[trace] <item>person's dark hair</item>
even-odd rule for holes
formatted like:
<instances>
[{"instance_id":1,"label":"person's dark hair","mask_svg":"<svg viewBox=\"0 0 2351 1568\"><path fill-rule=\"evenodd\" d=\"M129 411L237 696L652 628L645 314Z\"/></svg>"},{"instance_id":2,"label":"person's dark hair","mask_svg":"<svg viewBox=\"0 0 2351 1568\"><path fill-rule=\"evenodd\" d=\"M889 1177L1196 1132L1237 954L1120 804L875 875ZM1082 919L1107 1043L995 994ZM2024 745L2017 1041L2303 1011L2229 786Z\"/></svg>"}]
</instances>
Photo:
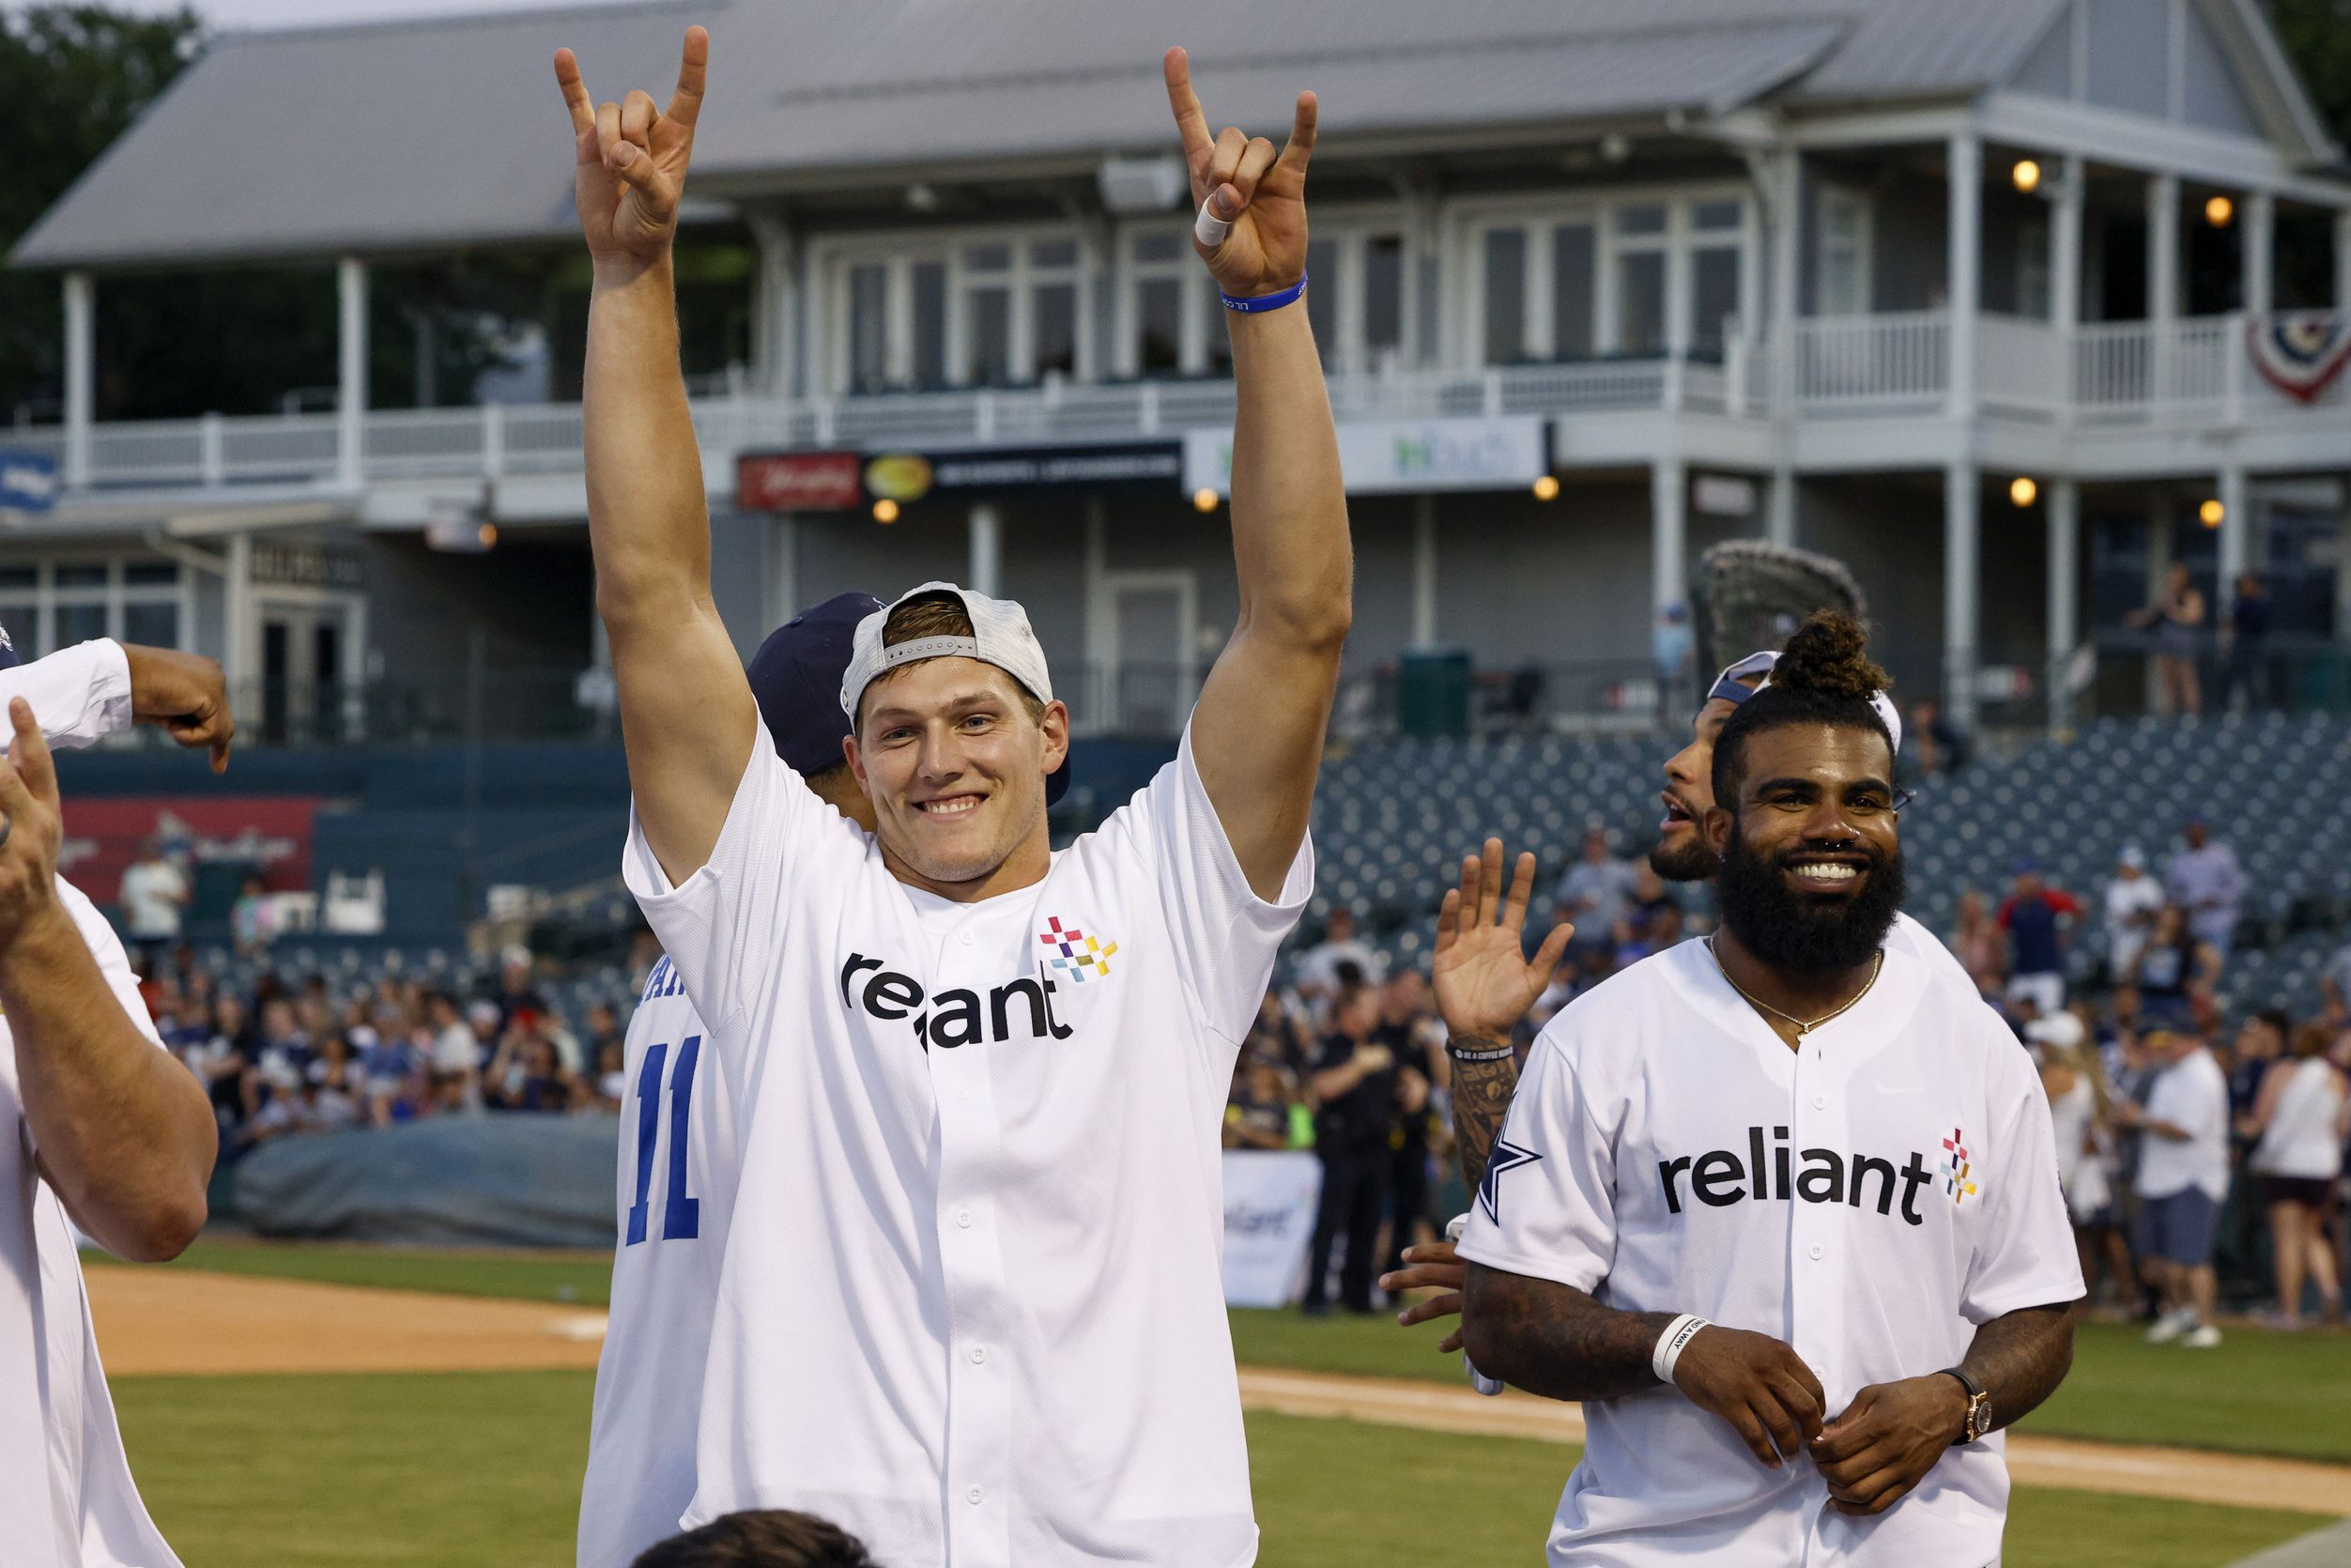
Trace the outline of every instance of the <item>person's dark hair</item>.
<instances>
[{"instance_id":1,"label":"person's dark hair","mask_svg":"<svg viewBox=\"0 0 2351 1568\"><path fill-rule=\"evenodd\" d=\"M2273 1007L2257 1010L2254 1016L2262 1022L2273 1030L2282 1044L2290 1040L2294 1034L2294 1026L2290 1016L2284 1009Z\"/></svg>"},{"instance_id":2,"label":"person's dark hair","mask_svg":"<svg viewBox=\"0 0 2351 1568\"><path fill-rule=\"evenodd\" d=\"M1735 810L1744 778L1744 755L1749 738L1765 730L1807 723L1869 730L1892 746L1892 736L1869 699L1892 684L1886 672L1867 657L1867 631L1859 621L1841 612L1822 611L1808 618L1789 639L1764 688L1744 701L1727 720L1713 746L1712 786L1717 804Z\"/></svg>"},{"instance_id":3,"label":"person's dark hair","mask_svg":"<svg viewBox=\"0 0 2351 1568\"><path fill-rule=\"evenodd\" d=\"M1338 1000L1343 1005L1350 998L1364 990L1366 978L1361 965L1351 960L1341 960L1333 965L1333 975L1338 993Z\"/></svg>"},{"instance_id":4,"label":"person's dark hair","mask_svg":"<svg viewBox=\"0 0 2351 1568\"><path fill-rule=\"evenodd\" d=\"M636 1559L631 1568L878 1568L861 1543L831 1523L805 1513L778 1510L732 1513L700 1528L655 1545Z\"/></svg>"},{"instance_id":5,"label":"person's dark hair","mask_svg":"<svg viewBox=\"0 0 2351 1568\"><path fill-rule=\"evenodd\" d=\"M803 775L803 784L811 791L821 794L842 787L846 784L850 769L844 758L815 771Z\"/></svg>"}]
</instances>

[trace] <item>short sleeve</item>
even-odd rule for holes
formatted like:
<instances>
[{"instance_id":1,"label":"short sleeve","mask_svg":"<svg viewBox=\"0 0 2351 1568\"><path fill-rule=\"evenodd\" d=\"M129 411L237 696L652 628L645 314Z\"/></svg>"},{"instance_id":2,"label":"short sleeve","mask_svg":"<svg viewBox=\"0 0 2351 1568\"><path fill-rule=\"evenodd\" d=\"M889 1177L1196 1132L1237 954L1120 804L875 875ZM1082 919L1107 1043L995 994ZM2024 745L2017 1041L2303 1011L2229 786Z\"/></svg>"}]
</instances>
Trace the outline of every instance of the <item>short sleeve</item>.
<instances>
[{"instance_id":1,"label":"short sleeve","mask_svg":"<svg viewBox=\"0 0 2351 1568\"><path fill-rule=\"evenodd\" d=\"M1562 1041L1547 1029L1529 1054L1471 1210L1470 1222L1459 1248L1460 1254L1482 1265L1592 1293L1613 1268L1617 1234L1614 1202L1615 1164L1611 1142L1601 1128Z\"/></svg>"},{"instance_id":2,"label":"short sleeve","mask_svg":"<svg viewBox=\"0 0 2351 1568\"><path fill-rule=\"evenodd\" d=\"M103 638L81 643L29 663L0 670L0 711L17 696L26 699L48 744L56 748L79 748L131 727L133 707L127 654L118 643Z\"/></svg>"},{"instance_id":3,"label":"short sleeve","mask_svg":"<svg viewBox=\"0 0 2351 1568\"><path fill-rule=\"evenodd\" d=\"M623 879L682 978L709 1018L721 1023L741 1010L772 966L768 961L783 939L797 872L824 820L835 816L776 754L761 732L708 861L683 884L672 886L646 838L632 803L623 863Z\"/></svg>"},{"instance_id":4,"label":"short sleeve","mask_svg":"<svg viewBox=\"0 0 2351 1568\"><path fill-rule=\"evenodd\" d=\"M164 1044L152 1018L121 940L88 898L70 884L59 878L56 886L110 989L140 1032L161 1049Z\"/></svg>"},{"instance_id":5,"label":"short sleeve","mask_svg":"<svg viewBox=\"0 0 2351 1568\"><path fill-rule=\"evenodd\" d=\"M1983 1185L1987 1206L1975 1223L1978 1241L1962 1291L1961 1315L1977 1326L2020 1309L2070 1302L2086 1293L2076 1247L2059 1180L2054 1132L2045 1093L2025 1054L2002 1042L2004 1056L1993 1084L1993 1104L2005 1110L1990 1152L1999 1167Z\"/></svg>"},{"instance_id":6,"label":"short sleeve","mask_svg":"<svg viewBox=\"0 0 2351 1568\"><path fill-rule=\"evenodd\" d=\"M1203 1023L1231 1045L1243 1039L1265 995L1279 949L1294 929L1313 890L1314 866L1311 838L1302 838L1277 901L1259 899L1242 869L1197 770L1189 725L1176 756L1124 809L1132 814L1129 827L1156 866L1158 892L1174 943L1176 962Z\"/></svg>"}]
</instances>

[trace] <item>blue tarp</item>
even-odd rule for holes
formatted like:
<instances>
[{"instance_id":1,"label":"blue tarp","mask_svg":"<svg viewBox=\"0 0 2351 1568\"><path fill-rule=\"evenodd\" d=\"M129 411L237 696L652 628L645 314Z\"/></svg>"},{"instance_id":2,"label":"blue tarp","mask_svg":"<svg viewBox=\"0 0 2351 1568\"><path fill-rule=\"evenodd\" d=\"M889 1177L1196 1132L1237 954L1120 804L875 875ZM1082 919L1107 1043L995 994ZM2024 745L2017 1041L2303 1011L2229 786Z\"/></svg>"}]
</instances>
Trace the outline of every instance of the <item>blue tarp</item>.
<instances>
[{"instance_id":1,"label":"blue tarp","mask_svg":"<svg viewBox=\"0 0 2351 1568\"><path fill-rule=\"evenodd\" d=\"M235 1167L233 1191L238 1219L264 1237L441 1245L608 1248L615 1243L615 1165L619 1129L611 1116L517 1114L442 1117L385 1128L284 1138L255 1149Z\"/></svg>"}]
</instances>

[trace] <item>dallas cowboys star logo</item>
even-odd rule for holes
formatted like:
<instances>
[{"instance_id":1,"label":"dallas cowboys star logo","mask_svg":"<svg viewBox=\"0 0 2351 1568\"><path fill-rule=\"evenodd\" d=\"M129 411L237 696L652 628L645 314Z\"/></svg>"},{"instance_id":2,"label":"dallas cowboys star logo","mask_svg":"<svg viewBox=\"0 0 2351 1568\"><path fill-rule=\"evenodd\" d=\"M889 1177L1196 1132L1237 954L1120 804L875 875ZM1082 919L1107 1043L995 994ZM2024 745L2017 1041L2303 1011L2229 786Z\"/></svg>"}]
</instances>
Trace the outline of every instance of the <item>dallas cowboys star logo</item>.
<instances>
[{"instance_id":1,"label":"dallas cowboys star logo","mask_svg":"<svg viewBox=\"0 0 2351 1568\"><path fill-rule=\"evenodd\" d=\"M1478 1201L1494 1222L1500 1223L1498 1209L1498 1184L1500 1176L1507 1171L1541 1161L1540 1153L1514 1145L1504 1136L1498 1138L1492 1152L1485 1176L1478 1193Z\"/></svg>"}]
</instances>

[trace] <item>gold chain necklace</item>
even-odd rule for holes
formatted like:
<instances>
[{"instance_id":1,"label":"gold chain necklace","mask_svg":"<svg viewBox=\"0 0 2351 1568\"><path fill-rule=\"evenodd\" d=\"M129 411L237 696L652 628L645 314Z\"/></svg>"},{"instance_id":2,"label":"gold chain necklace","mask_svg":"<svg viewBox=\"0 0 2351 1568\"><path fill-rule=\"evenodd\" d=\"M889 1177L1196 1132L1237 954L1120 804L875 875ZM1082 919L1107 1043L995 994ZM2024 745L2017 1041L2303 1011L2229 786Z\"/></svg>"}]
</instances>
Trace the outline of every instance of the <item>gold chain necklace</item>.
<instances>
[{"instance_id":1,"label":"gold chain necklace","mask_svg":"<svg viewBox=\"0 0 2351 1568\"><path fill-rule=\"evenodd\" d=\"M1789 1022L1796 1028L1796 1043L1800 1047L1811 1031L1834 1020L1859 1004L1869 993L1882 971L1884 955L1882 946L1878 950L1870 976L1855 996L1818 1019L1807 1022L1774 1007L1748 992L1729 976L1719 957L1713 937L1709 935L1704 944L1718 971L1734 991L1752 1006Z\"/></svg>"}]
</instances>

